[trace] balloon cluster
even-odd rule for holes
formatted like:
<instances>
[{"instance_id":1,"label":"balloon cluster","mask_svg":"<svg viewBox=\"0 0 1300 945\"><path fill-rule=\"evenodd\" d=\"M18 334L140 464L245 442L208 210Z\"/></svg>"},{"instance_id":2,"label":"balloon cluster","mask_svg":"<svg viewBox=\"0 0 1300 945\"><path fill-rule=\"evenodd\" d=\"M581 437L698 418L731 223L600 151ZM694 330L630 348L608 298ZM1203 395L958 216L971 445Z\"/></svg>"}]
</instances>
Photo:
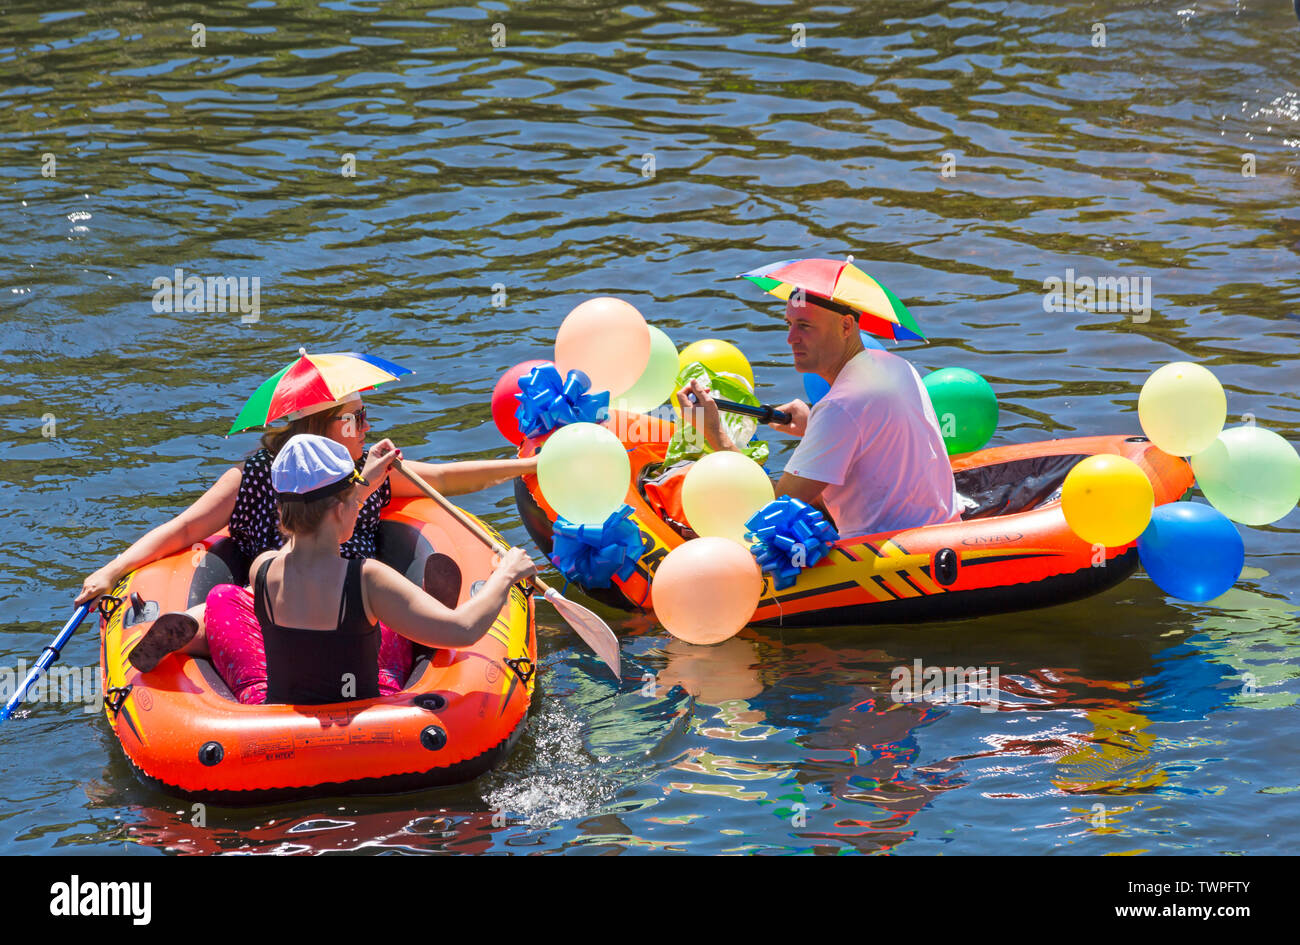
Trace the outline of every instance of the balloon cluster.
<instances>
[{"instance_id":1,"label":"balloon cluster","mask_svg":"<svg viewBox=\"0 0 1300 945\"><path fill-rule=\"evenodd\" d=\"M663 402L671 391L676 372L676 353L666 335L646 323L638 309L623 300L602 296L582 302L567 315L556 334L554 361L528 360L508 369L494 386L491 403L494 423L505 438L518 446L528 434L519 428L519 407L526 394L521 391L520 380L540 367L553 366L558 377L568 381L575 370L588 380L583 393L607 394L611 406L630 410L631 398L652 408ZM522 418L526 421L533 416L526 411Z\"/></svg>"},{"instance_id":2,"label":"balloon cluster","mask_svg":"<svg viewBox=\"0 0 1300 945\"><path fill-rule=\"evenodd\" d=\"M670 370L675 369L676 353L662 332L649 326L635 307L620 299L601 297L582 302L564 318L556 337L553 361L529 360L507 370L492 389L492 416L501 434L514 444L550 433L539 453L537 475L541 495L567 526L601 526L622 506L630 484L630 465L625 447L613 433L600 423L606 413L606 405L623 406L629 396L662 402L669 394L675 372L664 382L664 342L671 349Z\"/></svg>"},{"instance_id":3,"label":"balloon cluster","mask_svg":"<svg viewBox=\"0 0 1300 945\"><path fill-rule=\"evenodd\" d=\"M742 351L718 338L697 341L679 353L670 338L622 299L596 298L580 303L564 320L557 334L553 361L529 360L506 370L493 389L491 414L502 435L517 445L527 437L548 435L538 454L537 480L542 497L556 514L554 561L563 572L587 586L605 586L611 578L627 579L640 551L640 534L624 501L632 484L628 451L616 435L590 413L595 403L635 414L652 410L669 399L680 371L692 362L743 379L753 390L754 374ZM658 618L671 633L690 643L714 643L732 636L747 623L757 607L763 575L748 547L744 523L774 498L774 488L761 466L745 455L729 452L710 453L693 465L682 486L682 503L689 525L699 536L672 550L659 565L652 583L652 602Z\"/></svg>"},{"instance_id":4,"label":"balloon cluster","mask_svg":"<svg viewBox=\"0 0 1300 945\"><path fill-rule=\"evenodd\" d=\"M1271 431L1251 425L1226 429L1227 399L1221 384L1210 370L1188 361L1163 365L1146 380L1139 397L1138 412L1144 434L1157 448L1172 455L1187 457L1209 506L1178 501L1155 508L1153 486L1141 466L1116 455L1097 455L1082 461L1067 476L1062 487L1062 509L1071 528L1082 540L1112 548L1136 541L1141 562L1153 581L1167 593L1184 600L1203 601L1219 596L1236 582L1244 563L1244 544L1233 522L1255 526L1273 523L1288 514L1300 500L1300 455L1285 439Z\"/></svg>"},{"instance_id":5,"label":"balloon cluster","mask_svg":"<svg viewBox=\"0 0 1300 945\"><path fill-rule=\"evenodd\" d=\"M689 525L698 536L673 549L657 568L652 584L652 602L658 620L676 637L692 644L713 644L732 637L748 623L758 605L762 586L762 571L749 549L745 523L775 498L774 487L761 465L740 452L721 451L706 454L691 466L682 484L681 501Z\"/></svg>"}]
</instances>

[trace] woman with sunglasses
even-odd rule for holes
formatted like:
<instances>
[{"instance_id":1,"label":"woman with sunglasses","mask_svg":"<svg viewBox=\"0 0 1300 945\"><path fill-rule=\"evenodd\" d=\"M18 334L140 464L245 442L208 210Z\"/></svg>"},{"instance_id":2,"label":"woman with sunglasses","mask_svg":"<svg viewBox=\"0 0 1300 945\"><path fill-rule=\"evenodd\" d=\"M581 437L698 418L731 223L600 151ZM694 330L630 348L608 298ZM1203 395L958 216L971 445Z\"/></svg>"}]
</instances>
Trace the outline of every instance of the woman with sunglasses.
<instances>
[{"instance_id":1,"label":"woman with sunglasses","mask_svg":"<svg viewBox=\"0 0 1300 945\"><path fill-rule=\"evenodd\" d=\"M370 428L360 394L351 394L337 401L321 403L285 416L287 426L269 430L262 436L262 446L243 463L227 470L209 490L180 515L146 533L125 551L86 578L76 604L92 600L110 592L123 575L146 564L195 545L226 526L247 564L266 551L281 548L285 542L278 525L275 492L271 485L271 465L284 446L294 435L309 433L327 437L345 447L368 485L361 487L362 502L353 534L339 548L344 558L373 558L376 554L376 540L381 511L393 497L420 494L406 477L389 475L389 469L398 452L387 438L367 449L364 440ZM490 460L434 464L406 461L407 466L445 495L459 495L474 492L535 471L536 457L526 459ZM237 573L236 580L242 583L245 575Z\"/></svg>"}]
</instances>

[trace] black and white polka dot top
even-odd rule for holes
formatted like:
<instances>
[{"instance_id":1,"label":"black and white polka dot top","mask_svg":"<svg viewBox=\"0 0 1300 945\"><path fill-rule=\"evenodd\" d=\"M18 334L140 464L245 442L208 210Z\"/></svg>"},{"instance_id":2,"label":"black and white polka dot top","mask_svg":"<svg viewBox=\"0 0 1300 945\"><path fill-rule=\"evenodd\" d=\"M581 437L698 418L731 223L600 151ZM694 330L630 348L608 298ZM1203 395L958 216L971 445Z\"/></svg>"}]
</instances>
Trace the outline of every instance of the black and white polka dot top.
<instances>
[{"instance_id":1,"label":"black and white polka dot top","mask_svg":"<svg viewBox=\"0 0 1300 945\"><path fill-rule=\"evenodd\" d=\"M278 499L271 481L272 455L264 447L245 461L240 485L229 525L229 533L241 551L251 560L265 551L282 547L285 542L278 525ZM377 554L376 539L381 510L391 501L391 486L387 478L362 506L352 538L340 545L340 555L345 558L374 558ZM363 469L368 449L355 464L359 473Z\"/></svg>"}]
</instances>

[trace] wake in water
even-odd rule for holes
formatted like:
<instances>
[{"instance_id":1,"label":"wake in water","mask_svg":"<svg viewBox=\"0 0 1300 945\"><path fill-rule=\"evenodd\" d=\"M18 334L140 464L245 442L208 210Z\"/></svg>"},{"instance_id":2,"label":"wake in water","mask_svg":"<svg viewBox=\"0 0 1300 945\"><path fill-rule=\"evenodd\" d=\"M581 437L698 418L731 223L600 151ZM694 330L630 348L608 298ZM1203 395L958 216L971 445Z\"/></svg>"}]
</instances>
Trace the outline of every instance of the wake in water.
<instances>
[{"instance_id":1,"label":"wake in water","mask_svg":"<svg viewBox=\"0 0 1300 945\"><path fill-rule=\"evenodd\" d=\"M585 724L567 703L553 699L542 700L540 710L530 721L534 749L525 774L505 779L483 798L493 810L505 812L509 821L544 828L564 820L597 814L615 795L620 785L616 767L608 767L612 759L593 754L584 743Z\"/></svg>"}]
</instances>

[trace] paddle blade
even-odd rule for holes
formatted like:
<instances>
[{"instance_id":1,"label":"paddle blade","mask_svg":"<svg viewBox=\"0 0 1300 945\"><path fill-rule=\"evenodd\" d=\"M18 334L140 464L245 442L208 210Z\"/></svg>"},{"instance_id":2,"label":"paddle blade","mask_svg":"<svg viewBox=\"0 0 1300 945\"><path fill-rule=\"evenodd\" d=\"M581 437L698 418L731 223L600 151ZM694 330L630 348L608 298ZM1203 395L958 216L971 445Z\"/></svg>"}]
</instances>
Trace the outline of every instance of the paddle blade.
<instances>
[{"instance_id":1,"label":"paddle blade","mask_svg":"<svg viewBox=\"0 0 1300 945\"><path fill-rule=\"evenodd\" d=\"M544 596L574 630L592 649L600 659L610 667L617 678L621 680L620 655L618 639L605 622L589 610L567 599L553 588L548 588Z\"/></svg>"}]
</instances>

